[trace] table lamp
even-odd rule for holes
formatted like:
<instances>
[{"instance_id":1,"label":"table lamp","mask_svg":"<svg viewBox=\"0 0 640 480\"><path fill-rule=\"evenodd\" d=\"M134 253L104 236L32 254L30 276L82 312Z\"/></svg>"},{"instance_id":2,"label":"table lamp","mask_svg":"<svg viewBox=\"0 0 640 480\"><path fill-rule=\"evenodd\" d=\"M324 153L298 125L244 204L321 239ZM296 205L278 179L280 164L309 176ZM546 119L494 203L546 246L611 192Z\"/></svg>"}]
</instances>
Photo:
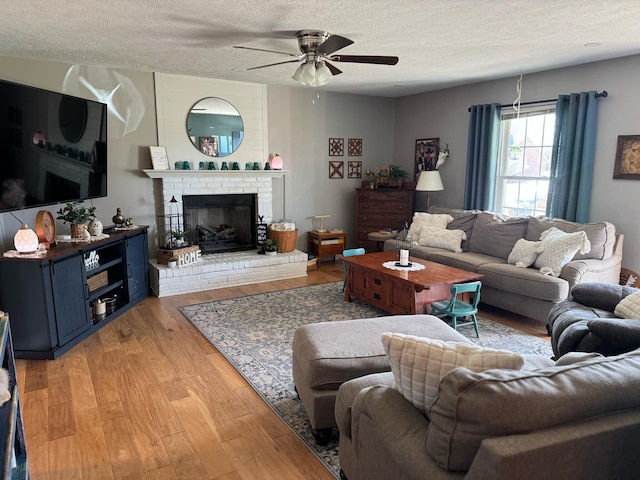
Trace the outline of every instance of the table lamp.
<instances>
[{"instance_id":1,"label":"table lamp","mask_svg":"<svg viewBox=\"0 0 640 480\"><path fill-rule=\"evenodd\" d=\"M415 190L418 191L432 192L435 191L441 191L444 189L442 181L438 170L425 170L420 173L418 181ZM429 207L429 194L427 194L427 211Z\"/></svg>"}]
</instances>

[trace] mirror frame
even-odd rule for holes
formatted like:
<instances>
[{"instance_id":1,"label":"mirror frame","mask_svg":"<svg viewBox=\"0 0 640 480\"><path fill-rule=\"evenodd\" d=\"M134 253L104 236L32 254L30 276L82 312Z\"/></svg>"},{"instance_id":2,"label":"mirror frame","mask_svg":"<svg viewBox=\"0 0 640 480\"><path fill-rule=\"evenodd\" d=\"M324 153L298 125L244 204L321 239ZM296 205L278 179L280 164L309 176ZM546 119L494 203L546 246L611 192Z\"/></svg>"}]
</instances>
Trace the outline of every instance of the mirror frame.
<instances>
[{"instance_id":1,"label":"mirror frame","mask_svg":"<svg viewBox=\"0 0 640 480\"><path fill-rule=\"evenodd\" d=\"M186 132L191 144L202 154L211 157L226 157L238 150L244 138L244 121L240 113L236 107L225 99L218 97L204 97L193 104L189 109L186 120ZM191 115L199 115L208 114L207 109L211 109L214 102L213 108L218 108L220 113L213 112L209 112L210 115L233 116L239 118L241 129L237 130L233 130L229 125L213 121L216 119L211 119L211 123L206 123L200 128L222 129L229 129L229 135L192 135L191 131L194 127L190 127L190 123L196 119ZM202 109L203 113L197 113L193 111L198 108ZM235 114L225 114L225 111L229 113L232 109ZM221 144L221 136L224 140L224 144Z\"/></svg>"}]
</instances>

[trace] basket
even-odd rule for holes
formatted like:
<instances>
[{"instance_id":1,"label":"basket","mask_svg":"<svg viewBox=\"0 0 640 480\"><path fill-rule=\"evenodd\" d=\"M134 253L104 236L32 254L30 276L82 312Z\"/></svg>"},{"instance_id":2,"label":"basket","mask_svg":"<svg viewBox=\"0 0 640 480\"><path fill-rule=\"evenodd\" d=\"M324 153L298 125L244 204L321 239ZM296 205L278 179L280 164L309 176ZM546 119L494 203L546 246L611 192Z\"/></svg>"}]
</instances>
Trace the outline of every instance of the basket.
<instances>
[{"instance_id":1,"label":"basket","mask_svg":"<svg viewBox=\"0 0 640 480\"><path fill-rule=\"evenodd\" d=\"M92 292L107 285L108 283L108 272L105 270L91 277L87 278L86 282L90 292Z\"/></svg>"},{"instance_id":2,"label":"basket","mask_svg":"<svg viewBox=\"0 0 640 480\"><path fill-rule=\"evenodd\" d=\"M171 257L176 257L176 258L182 254L194 252L200 249L198 245L191 246L175 249L157 249L157 264L166 265Z\"/></svg>"},{"instance_id":3,"label":"basket","mask_svg":"<svg viewBox=\"0 0 640 480\"><path fill-rule=\"evenodd\" d=\"M268 239L278 240L279 244L278 253L287 253L293 251L295 248L297 240L297 236L298 230L294 230L281 231L269 230L268 233Z\"/></svg>"}]
</instances>

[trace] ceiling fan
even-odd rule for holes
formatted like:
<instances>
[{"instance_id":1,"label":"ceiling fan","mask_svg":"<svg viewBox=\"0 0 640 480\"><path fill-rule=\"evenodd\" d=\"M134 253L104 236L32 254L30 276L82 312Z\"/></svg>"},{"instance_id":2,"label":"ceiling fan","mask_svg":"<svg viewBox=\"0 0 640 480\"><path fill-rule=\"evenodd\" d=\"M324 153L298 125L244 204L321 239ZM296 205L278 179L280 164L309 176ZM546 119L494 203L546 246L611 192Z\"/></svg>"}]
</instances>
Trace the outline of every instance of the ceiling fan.
<instances>
[{"instance_id":1,"label":"ceiling fan","mask_svg":"<svg viewBox=\"0 0 640 480\"><path fill-rule=\"evenodd\" d=\"M276 51L244 46L233 46L236 48L274 53L295 57L295 59L249 68L251 70L289 63L302 62L291 78L307 86L321 86L327 84L334 76L343 72L328 61L339 62L393 65L398 64L398 56L334 55L334 52L354 43L350 39L324 31L316 30L302 30L295 33L301 54Z\"/></svg>"}]
</instances>

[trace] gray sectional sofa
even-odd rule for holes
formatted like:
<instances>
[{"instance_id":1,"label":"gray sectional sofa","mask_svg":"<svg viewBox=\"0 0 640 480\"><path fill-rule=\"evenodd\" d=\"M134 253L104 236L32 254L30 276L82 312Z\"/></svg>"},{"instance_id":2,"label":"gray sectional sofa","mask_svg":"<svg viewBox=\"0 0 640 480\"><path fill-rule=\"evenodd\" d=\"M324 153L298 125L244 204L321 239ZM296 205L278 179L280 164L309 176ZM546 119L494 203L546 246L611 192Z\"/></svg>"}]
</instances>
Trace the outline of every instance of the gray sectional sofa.
<instances>
[{"instance_id":1,"label":"gray sectional sofa","mask_svg":"<svg viewBox=\"0 0 640 480\"><path fill-rule=\"evenodd\" d=\"M640 369L640 349L617 356L575 359L556 366L550 359L529 357L522 371L495 369L477 373L458 367L446 374L440 382L438 397L426 417L393 387L392 372L374 374L345 382L339 388L335 412L340 434L339 456L344 478L349 480L492 479L514 480L565 479L597 480L606 479L636 479L640 470L640 458L637 454L637 440L640 436L640 390L637 386L637 373Z\"/></svg>"},{"instance_id":2,"label":"gray sectional sofa","mask_svg":"<svg viewBox=\"0 0 640 480\"><path fill-rule=\"evenodd\" d=\"M507 217L491 212L465 210L434 206L429 209L430 214L449 214L454 219L446 226L447 230L463 230L466 237L459 252L432 246L411 246L411 256L482 274L482 303L495 306L546 323L551 309L555 304L568 298L572 286L584 282L594 282L619 283L622 258L623 235L616 233L615 226L607 222L598 222L583 224L556 219L536 217ZM563 267L559 276L544 274L535 267L522 268L508 262L509 256L518 240L522 238L531 241L538 241L542 233L552 227L567 232L585 231L591 249L586 253L577 253L570 262ZM384 245L384 251L395 251L399 248L409 248L409 243L403 240L403 231L396 240L387 240Z\"/></svg>"}]
</instances>

